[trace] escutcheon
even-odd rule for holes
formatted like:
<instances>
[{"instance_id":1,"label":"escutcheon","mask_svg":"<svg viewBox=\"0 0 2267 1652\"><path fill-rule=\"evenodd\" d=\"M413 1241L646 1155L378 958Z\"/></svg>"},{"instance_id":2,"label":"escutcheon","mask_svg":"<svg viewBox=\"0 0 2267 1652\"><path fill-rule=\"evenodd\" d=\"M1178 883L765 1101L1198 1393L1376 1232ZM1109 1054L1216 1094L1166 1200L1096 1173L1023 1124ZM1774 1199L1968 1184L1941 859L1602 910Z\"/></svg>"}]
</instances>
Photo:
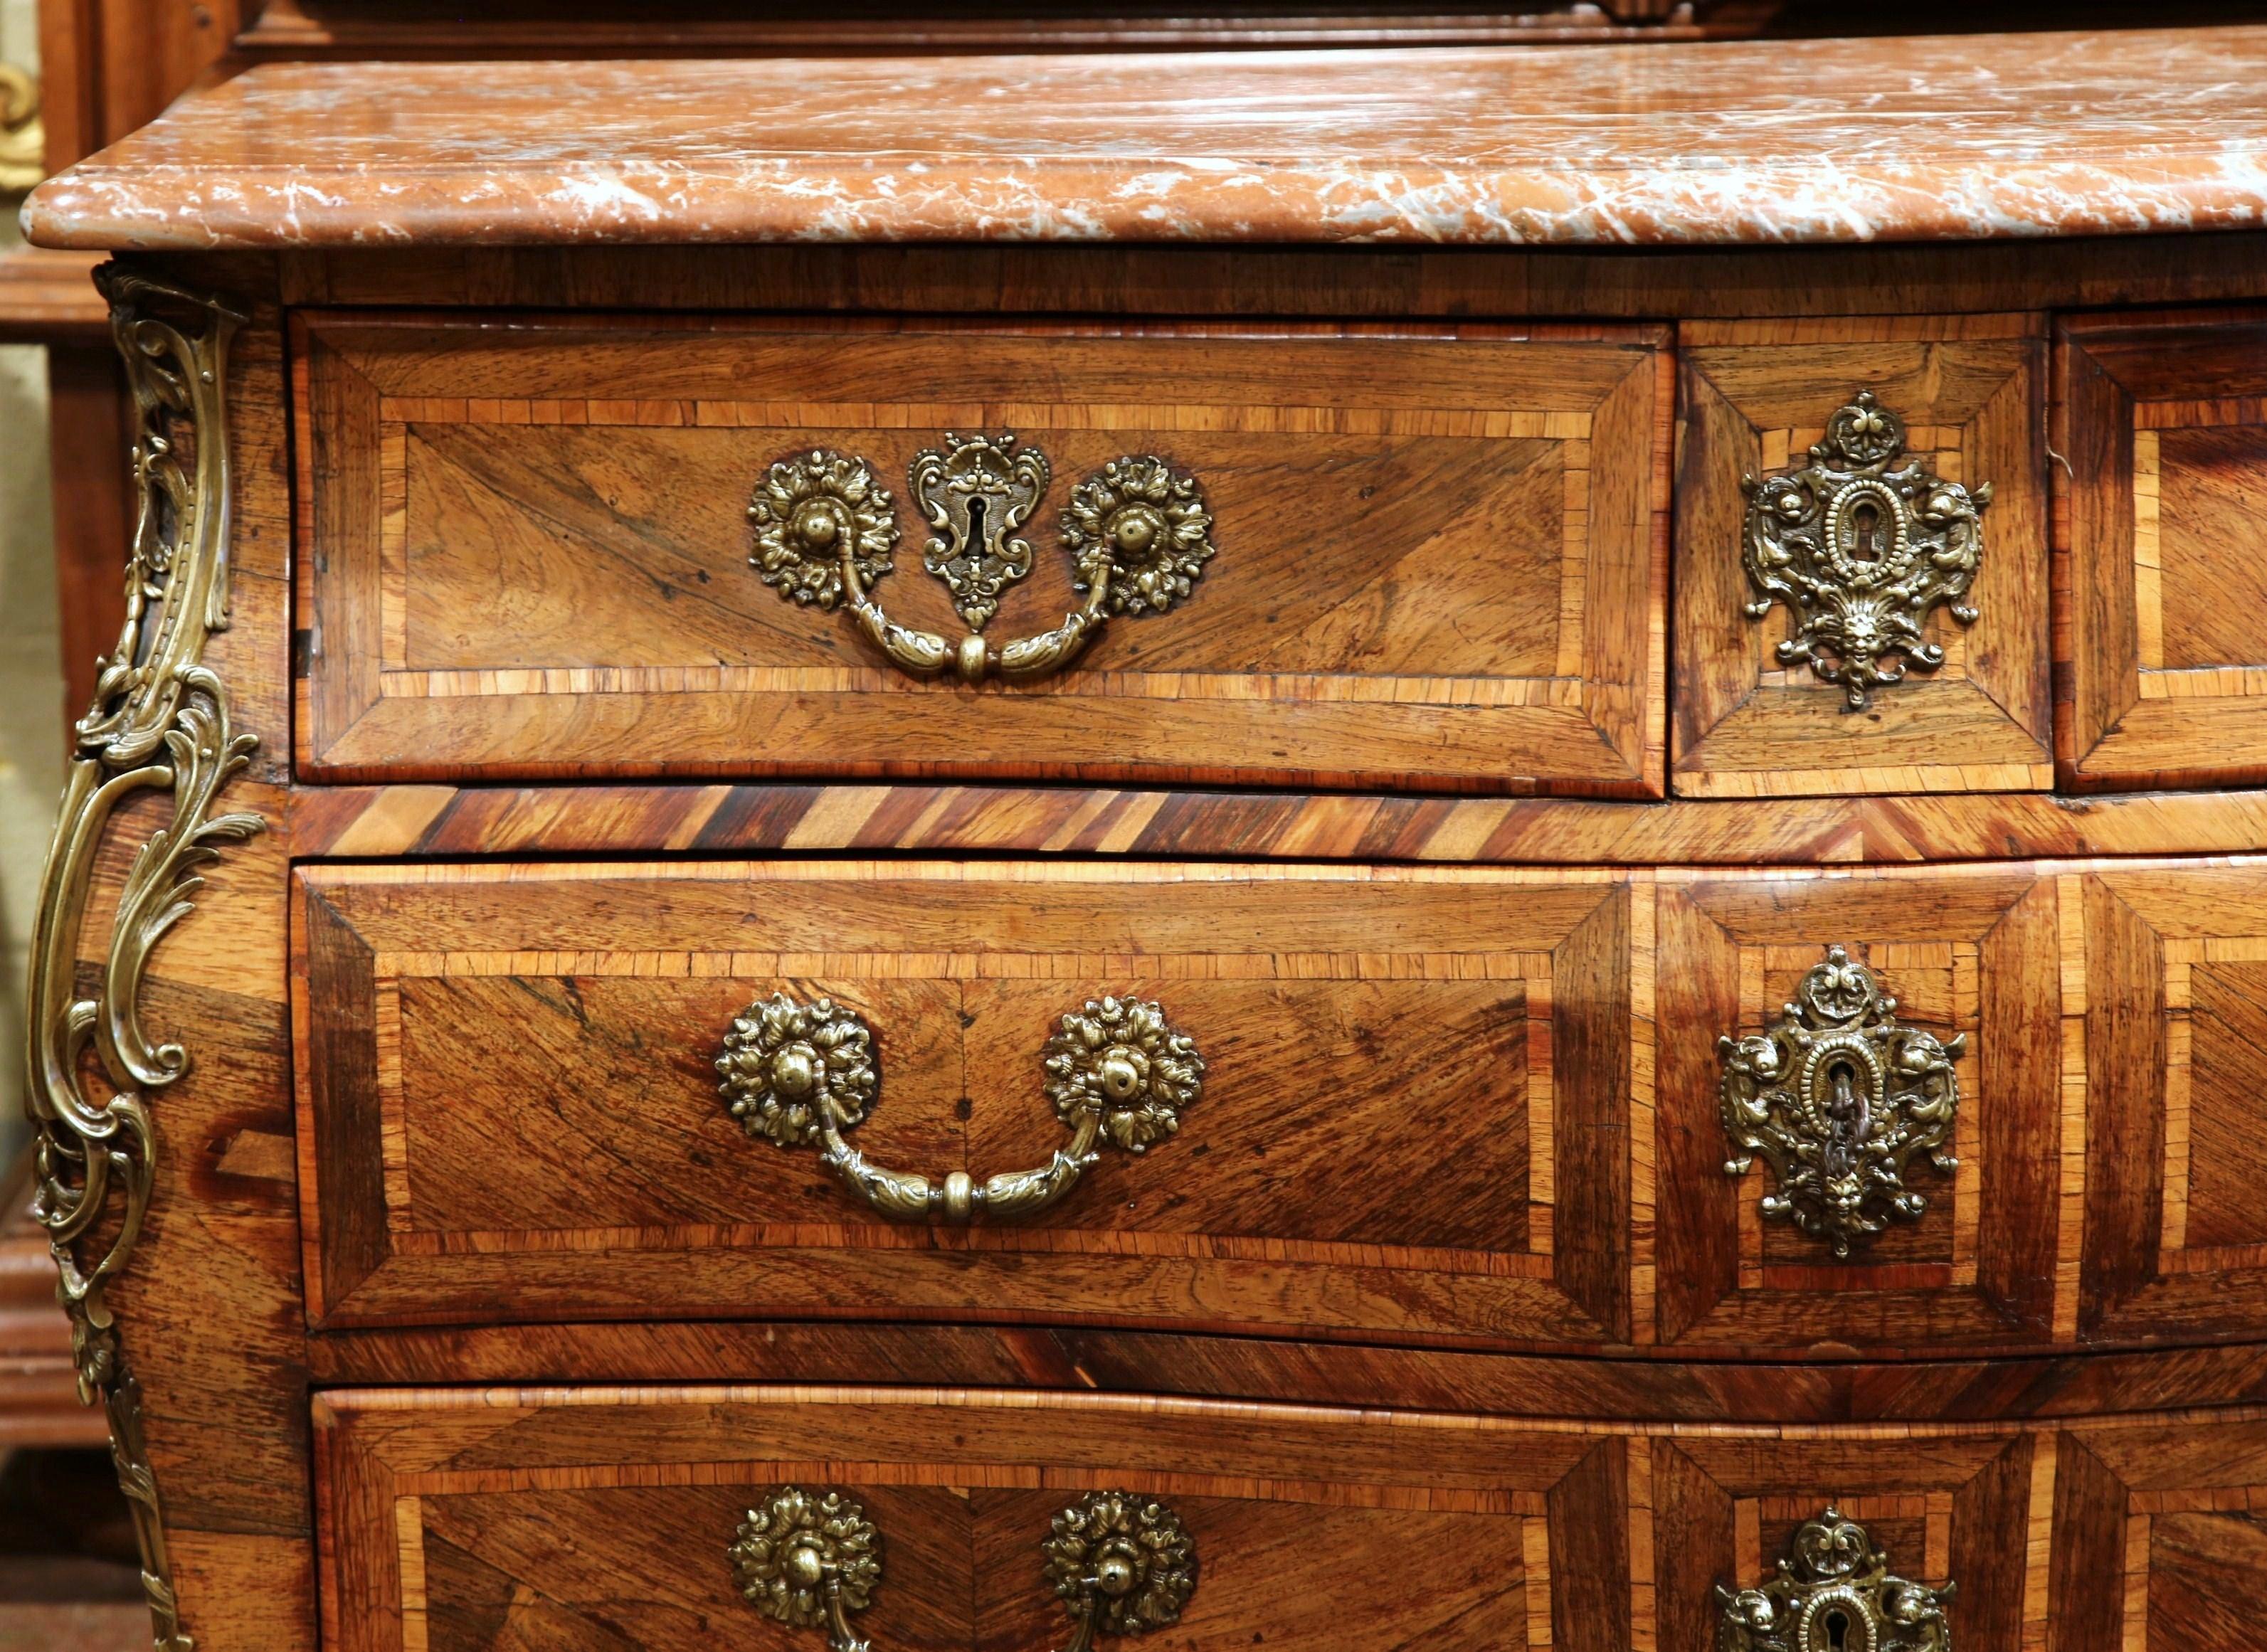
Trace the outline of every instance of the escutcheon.
<instances>
[{"instance_id":1,"label":"escutcheon","mask_svg":"<svg viewBox=\"0 0 2267 1652\"><path fill-rule=\"evenodd\" d=\"M1155 455L1124 454L1079 483L1061 516L1060 533L1082 602L1050 629L994 645L981 635L1006 593L1032 570L1034 548L1020 532L1048 487L1052 470L1045 453L1007 433L996 437L947 433L941 446L922 451L909 467L908 483L932 531L922 554L926 569L944 584L968 632L957 641L891 620L873 591L892 570L899 535L892 497L865 459L823 449L780 459L759 480L747 510L756 535L750 563L783 598L830 612L846 606L871 645L897 669L921 679L951 673L965 683L1039 681L1068 666L1113 617L1164 613L1188 598L1214 550L1211 517L1200 482Z\"/></svg>"},{"instance_id":2,"label":"escutcheon","mask_svg":"<svg viewBox=\"0 0 2267 1652\"><path fill-rule=\"evenodd\" d=\"M1943 1609L1956 1593L1954 1582L1933 1589L1891 1575L1887 1553L1874 1545L1864 1529L1830 1507L1796 1531L1773 1578L1760 1588L1734 1590L1719 1582L1715 1590L1720 1607L1717 1652L1950 1652L1951 1636Z\"/></svg>"},{"instance_id":3,"label":"escutcheon","mask_svg":"<svg viewBox=\"0 0 2267 1652\"><path fill-rule=\"evenodd\" d=\"M1030 575L1035 557L1031 545L1017 532L1036 507L1051 478L1051 466L1041 450L1019 447L1015 435L964 437L948 432L941 447L920 452L909 468L909 484L933 532L924 551L924 566L950 591L956 611L972 630L980 631L996 611L1002 593Z\"/></svg>"},{"instance_id":4,"label":"escutcheon","mask_svg":"<svg viewBox=\"0 0 2267 1652\"><path fill-rule=\"evenodd\" d=\"M1809 464L1766 479L1742 478L1749 501L1742 541L1742 563L1757 596L1745 612L1759 620L1781 602L1791 614L1791 634L1775 650L1780 665L1808 664L1818 679L1845 688L1845 710L1866 709L1875 689L1902 680L1908 669L1933 671L1943 663L1943 649L1925 638L1926 620L1941 606L1964 626L1978 616L1967 599L1985 552L1980 513L1992 501L1990 483L1970 489L1939 477L1923 457L1904 464L1905 424L1867 390L1830 418L1824 439L1809 449Z\"/></svg>"},{"instance_id":5,"label":"escutcheon","mask_svg":"<svg viewBox=\"0 0 2267 1652\"><path fill-rule=\"evenodd\" d=\"M716 1065L721 1097L747 1134L783 1149L811 1148L842 1184L886 1218L966 1225L982 1216L1013 1217L1041 1212L1068 1194L1107 1145L1137 1156L1178 1132L1181 1114L1200 1098L1205 1065L1192 1039L1176 1030L1156 1002L1105 995L1061 1017L1040 1054L1045 1094L1071 1139L1042 1167L1000 1172L979 1182L961 1170L936 1178L878 1166L848 1144L845 1135L868 1116L879 1096L880 1075L870 1029L858 1012L823 997L808 1002L777 992L744 1009L726 1032Z\"/></svg>"},{"instance_id":6,"label":"escutcheon","mask_svg":"<svg viewBox=\"0 0 2267 1652\"><path fill-rule=\"evenodd\" d=\"M1847 1257L1853 1244L1883 1230L1890 1218L1917 1219L1927 1208L1927 1196L1905 1186L1904 1176L1913 1156L1925 1153L1940 1171L1952 1171L1959 1161L1943 1149L1953 1134L1959 1089L1952 1063L1965 1049L1965 1034L1945 1040L1897 1022L1897 999L1883 995L1875 975L1837 944L1804 976L1795 998L1761 1035L1719 1038L1721 1118L1736 1151L1725 1168L1735 1178L1748 1172L1757 1154L1766 1159L1778 1187L1761 1200L1762 1214L1827 1239L1837 1257Z\"/></svg>"}]
</instances>

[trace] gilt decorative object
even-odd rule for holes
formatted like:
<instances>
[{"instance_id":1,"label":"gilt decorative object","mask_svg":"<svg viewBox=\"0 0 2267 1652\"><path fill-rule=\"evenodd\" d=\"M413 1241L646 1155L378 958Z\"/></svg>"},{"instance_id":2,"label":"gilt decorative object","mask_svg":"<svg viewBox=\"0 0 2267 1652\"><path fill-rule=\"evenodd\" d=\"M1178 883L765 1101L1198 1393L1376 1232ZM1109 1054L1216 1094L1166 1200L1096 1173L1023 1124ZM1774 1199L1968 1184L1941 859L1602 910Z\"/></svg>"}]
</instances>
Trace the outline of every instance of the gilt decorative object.
<instances>
[{"instance_id":1,"label":"gilt decorative object","mask_svg":"<svg viewBox=\"0 0 2267 1652\"><path fill-rule=\"evenodd\" d=\"M872 646L897 669L920 679L951 674L965 683L1039 681L1068 665L1115 615L1162 614L1188 598L1215 548L1210 538L1213 521L1199 482L1154 455L1122 455L1078 485L1061 517L1060 538L1071 560L1081 606L1047 630L995 645L981 635L1009 591L1032 571L1035 552L1020 532L1050 485L1051 466L1043 452L1007 433L996 437L946 434L942 445L919 452L909 468L909 486L931 528L923 565L945 585L968 632L957 641L891 621L873 592L891 570L899 533L893 498L865 459L822 449L774 462L758 484L747 512L756 532L751 564L783 598L829 612L846 605Z\"/></svg>"},{"instance_id":2,"label":"gilt decorative object","mask_svg":"<svg viewBox=\"0 0 2267 1652\"><path fill-rule=\"evenodd\" d=\"M1720 1038L1721 1118L1735 1149L1725 1170L1735 1178L1747 1173L1756 1156L1764 1157L1778 1187L1761 1199L1762 1214L1828 1240L1836 1257L1847 1258L1853 1245L1883 1230L1891 1218L1918 1219L1928 1207L1926 1196L1904 1183L1911 1158L1924 1153L1941 1171L1951 1172L1959 1162L1948 1152L1958 1105L1958 1083L1952 1063L1965 1049L1965 1034L1945 1040L1897 1022L1897 999L1884 995L1874 973L1837 944L1804 977L1794 1002L1759 1035Z\"/></svg>"},{"instance_id":3,"label":"gilt decorative object","mask_svg":"<svg viewBox=\"0 0 2267 1652\"><path fill-rule=\"evenodd\" d=\"M1951 1652L1951 1637L1944 1610L1956 1592L1952 1582L1933 1589L1891 1575L1887 1553L1874 1545L1864 1529L1830 1507L1796 1531L1773 1578L1759 1588L1734 1590L1719 1582L1715 1591L1720 1608L1716 1652Z\"/></svg>"},{"instance_id":4,"label":"gilt decorative object","mask_svg":"<svg viewBox=\"0 0 2267 1652\"><path fill-rule=\"evenodd\" d=\"M1194 479L1175 474L1163 460L1148 457L1127 457L1112 461L1077 487L1062 517L1062 540L1078 570L1074 588L1082 592L1101 589L1108 613L1164 613L1187 596L1215 550L1208 536L1212 522Z\"/></svg>"},{"instance_id":5,"label":"gilt decorative object","mask_svg":"<svg viewBox=\"0 0 2267 1652\"><path fill-rule=\"evenodd\" d=\"M1043 1167L998 1173L979 1183L960 1170L937 1178L877 1166L849 1145L844 1136L867 1117L879 1096L879 1069L870 1030L860 1015L825 998L806 1002L779 993L747 1006L728 1029L717 1062L722 1098L746 1134L783 1149L815 1148L830 1172L879 1213L891 1219L966 1224L982 1216L1006 1218L1034 1214L1065 1198L1107 1145L1137 1156L1178 1131L1180 1114L1200 1098L1204 1065L1192 1040L1171 1026L1159 1004L1106 995L1062 1017L1041 1053L1045 1093L1071 1138Z\"/></svg>"},{"instance_id":6,"label":"gilt decorative object","mask_svg":"<svg viewBox=\"0 0 2267 1652\"><path fill-rule=\"evenodd\" d=\"M1792 616L1791 634L1775 650L1780 665L1808 664L1819 679L1843 686L1846 710L1866 709L1874 691L1902 679L1908 670L1933 671L1942 664L1944 650L1924 635L1927 617L1941 606L1964 626L1978 616L1967 599L1985 552L1980 513L1992 501L1990 483L1970 489L1940 478L1925 458L1903 463L1906 427L1868 390L1831 416L1823 440L1809 449L1809 464L1766 479L1742 478L1749 500L1742 540L1742 563L1758 596L1746 608L1757 620L1783 602Z\"/></svg>"},{"instance_id":7,"label":"gilt decorative object","mask_svg":"<svg viewBox=\"0 0 2267 1652\"><path fill-rule=\"evenodd\" d=\"M100 664L93 703L77 722L55 835L43 874L26 984L28 1103L35 1134L35 1216L47 1231L71 1328L80 1399L106 1404L114 1464L136 1529L157 1652L187 1652L191 1638L180 1630L154 1473L144 1448L140 1396L106 1293L132 1258L152 1199L157 1147L149 1100L190 1069L185 1044L153 1040L140 1017L143 981L153 949L186 917L218 848L263 830L258 814L216 811L222 789L247 763L256 740L232 729L228 686L202 659L208 637L229 624L231 482L224 394L229 341L246 317L223 300L193 293L109 264L97 272L130 386L136 421L129 454L139 510L126 562L125 620L115 648ZM172 809L136 845L119 890L99 982L84 995L77 984L90 890L107 825L122 804L143 791L167 794Z\"/></svg>"}]
</instances>

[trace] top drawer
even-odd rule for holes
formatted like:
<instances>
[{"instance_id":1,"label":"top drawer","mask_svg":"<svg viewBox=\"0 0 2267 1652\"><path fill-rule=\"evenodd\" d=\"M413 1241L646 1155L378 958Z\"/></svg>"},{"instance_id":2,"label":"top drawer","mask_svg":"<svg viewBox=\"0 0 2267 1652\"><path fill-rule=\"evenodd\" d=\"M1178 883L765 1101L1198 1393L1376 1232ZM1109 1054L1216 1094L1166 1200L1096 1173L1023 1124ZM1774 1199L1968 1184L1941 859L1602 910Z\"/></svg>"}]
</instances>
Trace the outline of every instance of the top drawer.
<instances>
[{"instance_id":1,"label":"top drawer","mask_svg":"<svg viewBox=\"0 0 2267 1652\"><path fill-rule=\"evenodd\" d=\"M1648 797L1662 793L1666 360L1658 328L1465 328L1419 334L1322 328L1065 327L755 319L410 319L303 313L296 329L310 658L299 762L316 779L826 774L1203 781Z\"/></svg>"}]
</instances>

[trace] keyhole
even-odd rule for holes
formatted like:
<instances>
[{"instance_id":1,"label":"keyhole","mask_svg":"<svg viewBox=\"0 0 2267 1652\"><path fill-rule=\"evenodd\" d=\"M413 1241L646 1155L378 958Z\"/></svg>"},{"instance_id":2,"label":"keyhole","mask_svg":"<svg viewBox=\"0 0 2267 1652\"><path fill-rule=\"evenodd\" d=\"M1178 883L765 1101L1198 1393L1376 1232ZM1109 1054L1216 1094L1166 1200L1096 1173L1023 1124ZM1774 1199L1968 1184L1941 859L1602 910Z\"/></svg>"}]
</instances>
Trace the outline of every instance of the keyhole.
<instances>
[{"instance_id":1,"label":"keyhole","mask_svg":"<svg viewBox=\"0 0 2267 1652\"><path fill-rule=\"evenodd\" d=\"M1851 521L1853 539L1852 554L1855 560L1869 562L1880 560L1883 552L1877 540L1882 524L1879 509L1872 503L1861 501L1852 508Z\"/></svg>"},{"instance_id":2,"label":"keyhole","mask_svg":"<svg viewBox=\"0 0 2267 1652\"><path fill-rule=\"evenodd\" d=\"M1846 1647L1848 1619L1840 1610L1830 1610L1823 1619L1830 1646L1838 1652Z\"/></svg>"},{"instance_id":3,"label":"keyhole","mask_svg":"<svg viewBox=\"0 0 2267 1652\"><path fill-rule=\"evenodd\" d=\"M986 503L981 496L971 496L967 504L968 545L964 548L969 554L979 554L986 542L985 530Z\"/></svg>"}]
</instances>

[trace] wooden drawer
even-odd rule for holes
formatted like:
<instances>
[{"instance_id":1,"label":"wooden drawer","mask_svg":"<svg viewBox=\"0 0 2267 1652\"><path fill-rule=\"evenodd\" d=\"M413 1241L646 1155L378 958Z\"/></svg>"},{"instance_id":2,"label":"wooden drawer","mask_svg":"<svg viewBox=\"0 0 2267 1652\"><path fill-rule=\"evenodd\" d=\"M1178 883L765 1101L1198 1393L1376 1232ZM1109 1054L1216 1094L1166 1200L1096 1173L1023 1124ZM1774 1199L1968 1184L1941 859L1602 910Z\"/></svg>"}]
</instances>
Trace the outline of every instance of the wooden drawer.
<instances>
[{"instance_id":1,"label":"wooden drawer","mask_svg":"<svg viewBox=\"0 0 2267 1652\"><path fill-rule=\"evenodd\" d=\"M2267 869L2244 863L2007 864L1851 872L1406 870L996 863L304 868L296 946L304 1203L311 1312L320 1327L448 1321L836 1315L1115 1323L1470 1344L1874 1357L2267 1334L2267 1225L2256 1214L2267 1032ZM1883 1061L1935 1039L1958 1099L1941 1139L1891 1169L1916 1211L1865 1200L1866 1231L1770 1217L1786 1172L1727 1132L1725 1040L1835 1031L1786 1011L1838 946L1882 1000ZM715 1067L737 1017L781 993L829 1017L737 1037L752 1071L855 1013L877 1076L845 1146L924 1184L828 1174L817 1140L785 1148L757 1131L792 1103L769 1079L734 1091L756 1111L736 1121ZM1065 1023L1134 999L1158 1005L1165 1030L1102 1026L1088 1053L1125 1046L1160 1057L1178 1127L1128 1113L1135 1155L1105 1134L1085 1176L1002 1186L1007 1209L969 1209L984 1182L1075 1146L1053 1094ZM1203 1072L1171 1068L1167 1033L1186 1036Z\"/></svg>"},{"instance_id":2,"label":"wooden drawer","mask_svg":"<svg viewBox=\"0 0 2267 1652\"><path fill-rule=\"evenodd\" d=\"M1111 1321L1339 1335L1592 1345L1631 1340L1628 1208L1632 899L1627 874L1297 867L792 863L748 865L314 867L300 872L296 999L310 1312L326 1326L419 1320L850 1315ZM1073 1142L1048 1095L1068 1015L1108 1022L1115 995L1154 1001L1202 1065L1200 1093L1170 1135L1149 1117L1139 1156L1104 1139L1087 1177L1055 1205L1015 1222L951 1222L945 1178L1045 1165ZM788 1101L735 1121L719 1091L718 1056L737 1015L781 993L862 1017L880 1081L867 1119L843 1139L879 1164L928 1176L934 1208L891 1218L826 1172L815 1143L787 1149L752 1132ZM1067 1054L1080 1062L1124 1046L1166 1083L1164 1043L1115 1022ZM828 1039L807 1026L760 1059Z\"/></svg>"},{"instance_id":3,"label":"wooden drawer","mask_svg":"<svg viewBox=\"0 0 2267 1652\"><path fill-rule=\"evenodd\" d=\"M2065 617L2057 664L2068 678L2057 731L2065 784L2083 789L2248 783L2267 779L2267 311L2073 318L2060 326L2061 449L2070 459L2066 537L2058 559L2059 606Z\"/></svg>"},{"instance_id":4,"label":"wooden drawer","mask_svg":"<svg viewBox=\"0 0 2267 1652\"><path fill-rule=\"evenodd\" d=\"M2051 785L2048 543L2043 430L2046 341L2042 317L1975 317L1689 324L1680 329L1681 436L1677 466L1673 789L1684 796L1723 797L1886 792L2044 789ZM1991 495L1979 517L1984 549L1965 587L1933 578L1937 555L1958 571L1948 528L1926 521L1927 477ZM1836 532L1852 540L1844 562L1919 570L1890 577L1798 557L1785 583L1768 590L1748 568L1747 539L1788 497L1796 514L1767 536L1774 557L1801 539L1821 546ZM1889 588L1924 594L1919 635L1878 653L1882 676L1905 669L1902 680L1861 687L1866 704L1851 704L1852 640L1890 636L1911 606L1881 598ZM1886 552L1899 529L1897 503L1879 488L1884 477L1917 482L1905 499L1913 562ZM1845 437L1838 413L1870 393L1874 416L1894 422ZM1828 680L1811 661L1814 620L1819 656L1845 680ZM1772 479L1791 474L1797 492L1773 493ZM1860 517L1838 530L1844 498ZM1923 649L1941 650L1941 663L1924 670Z\"/></svg>"},{"instance_id":5,"label":"wooden drawer","mask_svg":"<svg viewBox=\"0 0 2267 1652\"><path fill-rule=\"evenodd\" d=\"M824 1629L776 1620L744 1598L731 1552L750 1515L785 1486L853 1501L880 1557L850 1627L883 1652L922 1647L1034 1652L1070 1640L1074 1607L1051 1588L1046 1543L1058 1515L1099 1494L1162 1508L1178 1528L1157 1569L1187 1575L1163 1643L1199 1652L1276 1641L1347 1648L1545 1647L1603 1652L1717 1645L1719 1589L1764 1587L1801 1527L1833 1508L1862 1527L1894 1575L1952 1592L1943 1619L1962 1652L2096 1652L2241 1645L2266 1557L2254 1510L2267 1505L2267 1421L2249 1412L2044 1426L1644 1428L1052 1393L744 1388L333 1392L315 1400L325 1641L343 1652L572 1646L824 1652ZM779 1568L752 1553L750 1573L766 1580Z\"/></svg>"},{"instance_id":6,"label":"wooden drawer","mask_svg":"<svg viewBox=\"0 0 2267 1652\"><path fill-rule=\"evenodd\" d=\"M1658 797L1662 789L1667 361L1662 328L962 325L901 321L389 316L303 312L296 327L308 662L299 764L314 779L618 775L1042 775ZM855 564L880 608L863 631L835 553L855 538ZM1012 648L1096 602L1103 620L1045 648ZM1119 557L1114 584L1075 584L1079 548Z\"/></svg>"}]
</instances>

